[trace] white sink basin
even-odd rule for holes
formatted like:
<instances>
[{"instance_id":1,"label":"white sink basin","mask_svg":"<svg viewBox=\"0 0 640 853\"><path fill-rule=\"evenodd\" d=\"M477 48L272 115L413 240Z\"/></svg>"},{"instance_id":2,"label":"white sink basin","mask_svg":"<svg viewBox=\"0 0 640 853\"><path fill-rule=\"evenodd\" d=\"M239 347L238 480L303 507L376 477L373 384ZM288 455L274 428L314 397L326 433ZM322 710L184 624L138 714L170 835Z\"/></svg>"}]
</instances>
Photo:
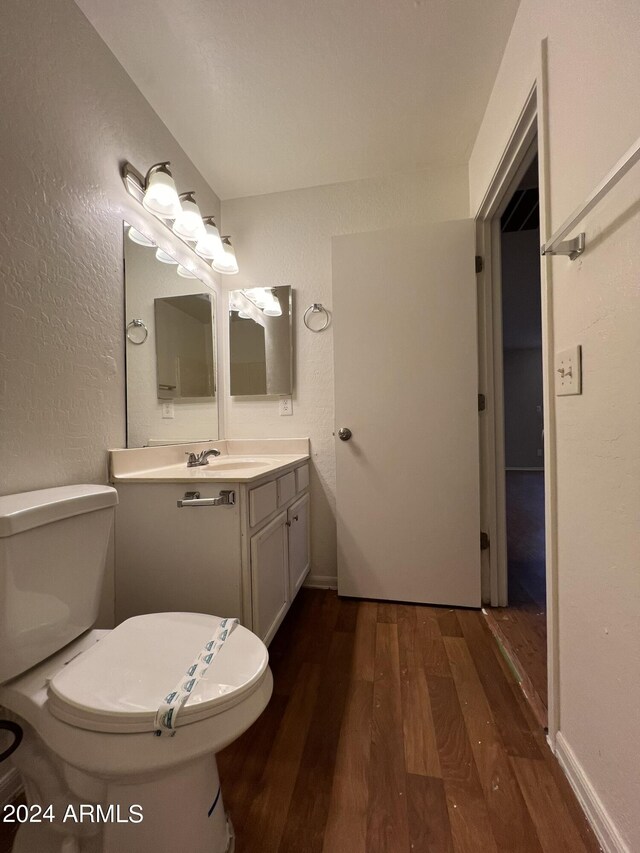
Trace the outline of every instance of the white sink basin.
<instances>
[{"instance_id":1,"label":"white sink basin","mask_svg":"<svg viewBox=\"0 0 640 853\"><path fill-rule=\"evenodd\" d=\"M272 459L258 458L253 459L244 457L240 459L226 458L222 460L216 460L210 459L208 466L203 466L203 470L219 471L244 470L258 468L267 468L274 464Z\"/></svg>"}]
</instances>

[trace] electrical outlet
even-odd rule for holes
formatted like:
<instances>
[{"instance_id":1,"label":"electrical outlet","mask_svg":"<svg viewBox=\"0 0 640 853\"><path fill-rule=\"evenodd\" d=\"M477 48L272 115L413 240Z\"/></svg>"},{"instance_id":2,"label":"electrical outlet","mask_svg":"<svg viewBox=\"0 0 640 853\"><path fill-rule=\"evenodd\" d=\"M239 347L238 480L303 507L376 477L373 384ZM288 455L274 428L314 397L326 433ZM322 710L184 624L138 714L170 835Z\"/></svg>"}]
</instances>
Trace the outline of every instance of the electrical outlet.
<instances>
[{"instance_id":1,"label":"electrical outlet","mask_svg":"<svg viewBox=\"0 0 640 853\"><path fill-rule=\"evenodd\" d=\"M279 412L280 416L288 416L292 415L292 397L281 397L279 401Z\"/></svg>"},{"instance_id":2,"label":"electrical outlet","mask_svg":"<svg viewBox=\"0 0 640 853\"><path fill-rule=\"evenodd\" d=\"M571 395L579 395L582 393L581 384L582 377L581 372L581 346L579 345L555 354L555 393L558 396Z\"/></svg>"},{"instance_id":3,"label":"electrical outlet","mask_svg":"<svg viewBox=\"0 0 640 853\"><path fill-rule=\"evenodd\" d=\"M162 419L174 419L175 415L174 410L174 402L164 402L162 405Z\"/></svg>"}]
</instances>

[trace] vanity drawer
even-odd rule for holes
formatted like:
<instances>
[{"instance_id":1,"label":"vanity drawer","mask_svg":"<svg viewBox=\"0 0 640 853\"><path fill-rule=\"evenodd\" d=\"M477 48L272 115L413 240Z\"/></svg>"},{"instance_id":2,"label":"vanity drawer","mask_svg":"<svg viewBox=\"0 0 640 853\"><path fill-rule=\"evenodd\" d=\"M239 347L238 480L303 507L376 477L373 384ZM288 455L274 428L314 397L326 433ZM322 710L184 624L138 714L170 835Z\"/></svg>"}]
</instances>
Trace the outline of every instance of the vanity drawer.
<instances>
[{"instance_id":1,"label":"vanity drawer","mask_svg":"<svg viewBox=\"0 0 640 853\"><path fill-rule=\"evenodd\" d=\"M278 488L275 480L249 491L249 507L250 525L253 527L277 509L278 503Z\"/></svg>"},{"instance_id":2,"label":"vanity drawer","mask_svg":"<svg viewBox=\"0 0 640 853\"><path fill-rule=\"evenodd\" d=\"M295 469L296 483L296 492L298 493L308 487L309 483L309 465L305 464Z\"/></svg>"},{"instance_id":3,"label":"vanity drawer","mask_svg":"<svg viewBox=\"0 0 640 853\"><path fill-rule=\"evenodd\" d=\"M277 479L278 491L278 506L282 506L295 496L296 492L296 480L294 472L292 471Z\"/></svg>"}]
</instances>

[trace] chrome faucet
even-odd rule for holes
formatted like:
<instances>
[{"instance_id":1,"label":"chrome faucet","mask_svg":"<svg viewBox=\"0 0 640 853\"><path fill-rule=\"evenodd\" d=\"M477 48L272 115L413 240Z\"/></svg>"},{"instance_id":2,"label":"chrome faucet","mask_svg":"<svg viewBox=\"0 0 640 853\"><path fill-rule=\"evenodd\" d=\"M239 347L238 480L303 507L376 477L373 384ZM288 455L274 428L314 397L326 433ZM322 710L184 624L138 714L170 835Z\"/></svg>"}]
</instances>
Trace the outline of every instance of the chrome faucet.
<instances>
[{"instance_id":1,"label":"chrome faucet","mask_svg":"<svg viewBox=\"0 0 640 853\"><path fill-rule=\"evenodd\" d=\"M214 448L211 449L205 450L197 454L193 452L188 452L184 455L188 455L187 466L189 468L207 465L210 456L218 457L222 452Z\"/></svg>"}]
</instances>

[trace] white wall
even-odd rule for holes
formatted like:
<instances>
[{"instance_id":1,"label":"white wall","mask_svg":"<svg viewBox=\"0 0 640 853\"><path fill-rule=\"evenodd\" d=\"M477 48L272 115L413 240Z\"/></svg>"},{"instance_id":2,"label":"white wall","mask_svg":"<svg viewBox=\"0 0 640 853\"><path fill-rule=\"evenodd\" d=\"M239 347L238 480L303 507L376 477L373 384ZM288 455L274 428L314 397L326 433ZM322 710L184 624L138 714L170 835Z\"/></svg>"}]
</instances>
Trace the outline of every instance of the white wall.
<instances>
[{"instance_id":1,"label":"white wall","mask_svg":"<svg viewBox=\"0 0 640 853\"><path fill-rule=\"evenodd\" d=\"M225 410L226 436L233 437L311 437L313 468L311 485L312 503L312 555L311 582L336 577L334 402L332 329L314 335L302 325L303 312L313 302L321 302L331 311L331 236L448 219L465 218L468 214L467 176L464 168L396 175L384 179L353 182L222 202L223 231L233 233L242 272L232 281L233 287L291 285L294 289L294 396L292 417L279 417L277 400L227 400Z\"/></svg>"},{"instance_id":2,"label":"white wall","mask_svg":"<svg viewBox=\"0 0 640 853\"><path fill-rule=\"evenodd\" d=\"M640 252L640 166L583 222L588 249L578 262L556 257L552 262L553 315L556 350L578 343L583 347L584 395L556 399L558 488L558 543L561 742L572 751L586 779L587 791L604 806L604 824L619 849L640 850L640 780L637 758L640 753L640 581L640 384L637 367L640 356ZM605 3L594 0L523 0L470 161L470 208L474 215L537 71L541 38L548 36L550 200L552 227L557 229L640 134L640 5L634 0Z\"/></svg>"},{"instance_id":3,"label":"white wall","mask_svg":"<svg viewBox=\"0 0 640 853\"><path fill-rule=\"evenodd\" d=\"M125 158L142 170L162 159L171 159L179 188L198 190L203 213L218 213L218 200L72 0L44 4L35 0L5 0L2 8L0 106L0 158L2 165L0 228L2 298L0 351L3 360L0 450L1 493L5 494L63 484L107 481L107 448L125 446L124 329L122 257L122 219L150 232L143 209L126 194L118 169ZM113 618L113 580L110 572L102 609L101 623L108 624Z\"/></svg>"}]
</instances>

